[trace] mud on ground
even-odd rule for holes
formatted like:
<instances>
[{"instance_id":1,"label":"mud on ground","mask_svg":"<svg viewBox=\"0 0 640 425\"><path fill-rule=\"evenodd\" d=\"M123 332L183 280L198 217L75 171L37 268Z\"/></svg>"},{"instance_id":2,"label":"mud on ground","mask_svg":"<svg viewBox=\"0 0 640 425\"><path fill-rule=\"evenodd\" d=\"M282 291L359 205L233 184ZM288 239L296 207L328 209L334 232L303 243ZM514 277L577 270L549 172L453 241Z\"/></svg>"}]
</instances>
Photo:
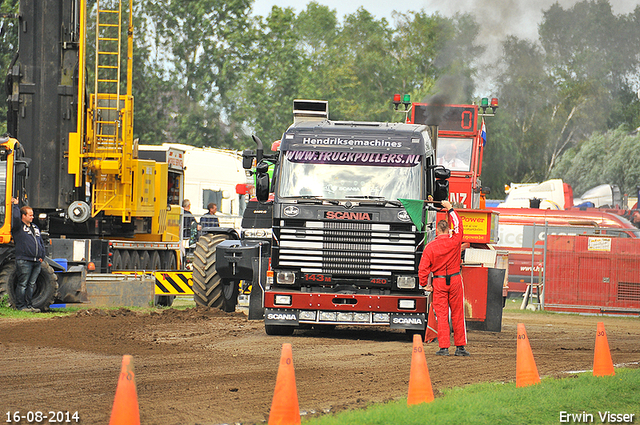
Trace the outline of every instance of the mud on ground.
<instances>
[{"instance_id":1,"label":"mud on ground","mask_svg":"<svg viewBox=\"0 0 640 425\"><path fill-rule=\"evenodd\" d=\"M382 328L359 328L339 327L329 334L313 330L297 331L292 337L270 337L265 334L262 321L248 321L245 314L191 308L186 310L165 309L152 312L85 310L68 317L16 319L0 318L0 415L16 411L77 411L82 424L108 424L123 354L133 354L141 420L146 425L204 425L228 423L262 423L268 419L282 343L291 342L300 409L310 415L363 407L371 403L406 398L411 358L411 341L404 332ZM487 381L514 381L516 365L516 323L524 323L541 376L567 376L567 372L592 369L597 321L604 321L614 363L637 368L640 360L640 326L638 318L593 317L504 311L502 333L468 331L468 349L472 355L468 358L434 356L437 346L430 344L425 347L431 379L436 397L446 388Z\"/></svg>"}]
</instances>

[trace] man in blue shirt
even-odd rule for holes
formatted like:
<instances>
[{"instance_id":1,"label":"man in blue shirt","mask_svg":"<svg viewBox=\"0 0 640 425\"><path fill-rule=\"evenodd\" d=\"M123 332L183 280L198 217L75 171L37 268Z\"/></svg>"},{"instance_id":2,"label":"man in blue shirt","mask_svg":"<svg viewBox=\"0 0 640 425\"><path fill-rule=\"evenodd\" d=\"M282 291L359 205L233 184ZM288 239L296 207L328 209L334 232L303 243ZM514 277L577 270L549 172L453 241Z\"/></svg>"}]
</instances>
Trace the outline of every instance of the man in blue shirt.
<instances>
[{"instance_id":1,"label":"man in blue shirt","mask_svg":"<svg viewBox=\"0 0 640 425\"><path fill-rule=\"evenodd\" d=\"M219 220L215 215L217 211L217 205L212 202L207 205L208 213L203 215L200 220L200 224L202 228L209 227L219 227Z\"/></svg>"},{"instance_id":2,"label":"man in blue shirt","mask_svg":"<svg viewBox=\"0 0 640 425\"><path fill-rule=\"evenodd\" d=\"M19 208L17 198L12 198L12 233L15 244L16 269L17 273L15 308L22 311L41 312L32 306L32 299L35 292L35 285L41 269L41 265L45 255L45 250L40 231L38 227L32 223L34 217L32 208L27 206Z\"/></svg>"}]
</instances>

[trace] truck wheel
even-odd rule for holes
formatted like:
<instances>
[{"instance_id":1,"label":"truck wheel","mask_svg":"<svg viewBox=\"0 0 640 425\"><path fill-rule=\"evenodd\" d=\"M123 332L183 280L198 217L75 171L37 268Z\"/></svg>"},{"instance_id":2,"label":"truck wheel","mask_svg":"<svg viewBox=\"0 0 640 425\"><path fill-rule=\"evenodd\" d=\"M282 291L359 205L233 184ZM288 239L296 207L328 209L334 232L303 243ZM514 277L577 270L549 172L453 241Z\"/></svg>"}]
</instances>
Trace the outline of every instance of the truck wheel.
<instances>
[{"instance_id":1,"label":"truck wheel","mask_svg":"<svg viewBox=\"0 0 640 425\"><path fill-rule=\"evenodd\" d=\"M268 335L283 336L287 336L292 335L295 329L295 327L293 326L279 325L265 325L265 330L267 334Z\"/></svg>"},{"instance_id":2,"label":"truck wheel","mask_svg":"<svg viewBox=\"0 0 640 425\"><path fill-rule=\"evenodd\" d=\"M53 302L55 298L58 289L57 278L52 268L44 261L41 266L41 270L36 282L35 292L33 293L32 306L45 312ZM9 300L12 306L16 306L15 299L15 284L17 276L16 277L15 264L13 267L13 274L9 278L8 290Z\"/></svg>"},{"instance_id":3,"label":"truck wheel","mask_svg":"<svg viewBox=\"0 0 640 425\"><path fill-rule=\"evenodd\" d=\"M238 299L239 291L239 286L237 281L231 280L222 279L222 291L224 300L223 301L223 311L228 312L235 312L236 307Z\"/></svg>"},{"instance_id":4,"label":"truck wheel","mask_svg":"<svg viewBox=\"0 0 640 425\"><path fill-rule=\"evenodd\" d=\"M160 255L158 251L153 251L151 258L151 270L161 270L162 266Z\"/></svg>"},{"instance_id":5,"label":"truck wheel","mask_svg":"<svg viewBox=\"0 0 640 425\"><path fill-rule=\"evenodd\" d=\"M141 257L138 252L139 251L133 250L130 251L131 263L131 270L137 271L141 270Z\"/></svg>"},{"instance_id":6,"label":"truck wheel","mask_svg":"<svg viewBox=\"0 0 640 425\"><path fill-rule=\"evenodd\" d=\"M426 332L426 328L422 330L410 329L405 329L405 331L407 335L410 339L412 342L414 334L415 335L420 335L422 341L426 340L425 339Z\"/></svg>"},{"instance_id":7,"label":"truck wheel","mask_svg":"<svg viewBox=\"0 0 640 425\"><path fill-rule=\"evenodd\" d=\"M164 270L176 270L177 268L176 256L174 251L168 251L164 253L163 258L163 266Z\"/></svg>"},{"instance_id":8,"label":"truck wheel","mask_svg":"<svg viewBox=\"0 0 640 425\"><path fill-rule=\"evenodd\" d=\"M122 259L123 270L130 270L132 269L131 256L128 250L120 250L121 259Z\"/></svg>"},{"instance_id":9,"label":"truck wheel","mask_svg":"<svg viewBox=\"0 0 640 425\"><path fill-rule=\"evenodd\" d=\"M141 252L140 259L141 265L141 269L147 271L152 269L152 264L150 255L148 251L145 250Z\"/></svg>"},{"instance_id":10,"label":"truck wheel","mask_svg":"<svg viewBox=\"0 0 640 425\"><path fill-rule=\"evenodd\" d=\"M15 264L13 260L8 260L1 266L0 273L0 302L6 294L8 298L8 292L9 282L13 282L15 278Z\"/></svg>"},{"instance_id":11,"label":"truck wheel","mask_svg":"<svg viewBox=\"0 0 640 425\"><path fill-rule=\"evenodd\" d=\"M121 254L119 250L117 250L113 253L112 264L112 271L118 271L123 270L123 263Z\"/></svg>"},{"instance_id":12,"label":"truck wheel","mask_svg":"<svg viewBox=\"0 0 640 425\"><path fill-rule=\"evenodd\" d=\"M195 248L193 260L193 285L194 299L197 305L224 309L224 301L222 280L218 274L216 268L216 248L219 243L229 238L224 234L207 234L200 237Z\"/></svg>"}]
</instances>

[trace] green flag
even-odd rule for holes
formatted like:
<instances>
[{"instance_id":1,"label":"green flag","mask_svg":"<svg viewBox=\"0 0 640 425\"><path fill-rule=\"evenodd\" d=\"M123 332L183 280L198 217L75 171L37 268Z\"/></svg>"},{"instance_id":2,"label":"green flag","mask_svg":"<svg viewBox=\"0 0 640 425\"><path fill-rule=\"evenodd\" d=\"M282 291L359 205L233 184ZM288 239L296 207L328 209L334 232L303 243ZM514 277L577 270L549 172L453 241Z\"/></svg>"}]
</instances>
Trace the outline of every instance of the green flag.
<instances>
[{"instance_id":1,"label":"green flag","mask_svg":"<svg viewBox=\"0 0 640 425\"><path fill-rule=\"evenodd\" d=\"M422 231L424 226L423 219L423 212L424 202L423 200L405 199L398 199L402 204L409 215L412 221L417 227L418 231Z\"/></svg>"}]
</instances>

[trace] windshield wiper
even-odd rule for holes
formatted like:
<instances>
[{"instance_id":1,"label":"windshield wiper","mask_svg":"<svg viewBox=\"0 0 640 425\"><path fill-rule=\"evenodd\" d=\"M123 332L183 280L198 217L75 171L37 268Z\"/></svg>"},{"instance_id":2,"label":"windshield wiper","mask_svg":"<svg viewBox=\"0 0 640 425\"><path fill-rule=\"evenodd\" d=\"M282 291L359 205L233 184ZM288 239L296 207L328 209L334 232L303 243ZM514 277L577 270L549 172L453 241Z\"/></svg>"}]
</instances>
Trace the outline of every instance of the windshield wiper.
<instances>
[{"instance_id":1,"label":"windshield wiper","mask_svg":"<svg viewBox=\"0 0 640 425\"><path fill-rule=\"evenodd\" d=\"M351 195L349 196L345 196L345 198L350 199L362 199L381 200L385 200L384 196L363 195Z\"/></svg>"},{"instance_id":2,"label":"windshield wiper","mask_svg":"<svg viewBox=\"0 0 640 425\"><path fill-rule=\"evenodd\" d=\"M359 203L362 205L366 205L385 206L388 204L399 207L403 205L398 201L391 200L387 200L384 196L362 195L352 195L350 196L346 196L346 198L357 199L362 199L366 202L364 202ZM368 201L373 201L371 202L367 202Z\"/></svg>"},{"instance_id":3,"label":"windshield wiper","mask_svg":"<svg viewBox=\"0 0 640 425\"><path fill-rule=\"evenodd\" d=\"M286 197L292 199L296 199L297 203L301 203L322 204L323 202L327 202L334 205L339 205L339 201L331 199L325 199L321 196L311 195L302 195L298 196Z\"/></svg>"}]
</instances>

